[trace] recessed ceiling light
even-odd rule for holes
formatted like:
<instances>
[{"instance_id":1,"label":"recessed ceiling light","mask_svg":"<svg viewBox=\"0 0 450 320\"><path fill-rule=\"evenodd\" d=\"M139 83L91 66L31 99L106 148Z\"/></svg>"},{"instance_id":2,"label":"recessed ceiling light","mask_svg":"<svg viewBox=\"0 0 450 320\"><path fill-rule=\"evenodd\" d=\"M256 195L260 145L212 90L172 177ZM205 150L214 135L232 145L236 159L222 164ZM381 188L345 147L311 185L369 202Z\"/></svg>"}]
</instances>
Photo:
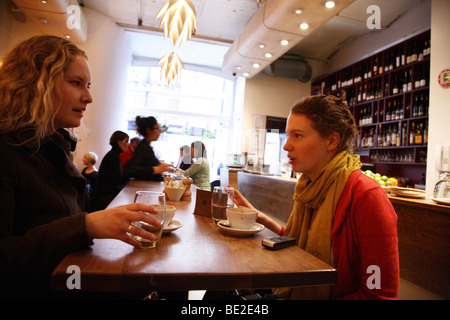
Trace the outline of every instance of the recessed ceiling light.
<instances>
[{"instance_id":1,"label":"recessed ceiling light","mask_svg":"<svg viewBox=\"0 0 450 320\"><path fill-rule=\"evenodd\" d=\"M254 66L252 67L256 69L260 67L261 66L257 63L254 63L253 65Z\"/></svg>"},{"instance_id":2,"label":"recessed ceiling light","mask_svg":"<svg viewBox=\"0 0 450 320\"><path fill-rule=\"evenodd\" d=\"M236 68L237 70L241 70L243 68L241 66L237 66Z\"/></svg>"},{"instance_id":3,"label":"recessed ceiling light","mask_svg":"<svg viewBox=\"0 0 450 320\"><path fill-rule=\"evenodd\" d=\"M305 30L309 28L309 25L306 23L302 23L301 25L300 23L300 28L303 30Z\"/></svg>"},{"instance_id":4,"label":"recessed ceiling light","mask_svg":"<svg viewBox=\"0 0 450 320\"><path fill-rule=\"evenodd\" d=\"M265 47L265 45L264 44L260 44L259 47L260 49L261 47L261 49Z\"/></svg>"},{"instance_id":5,"label":"recessed ceiling light","mask_svg":"<svg viewBox=\"0 0 450 320\"><path fill-rule=\"evenodd\" d=\"M289 42L286 40L281 40L280 44L284 46L288 45Z\"/></svg>"},{"instance_id":6,"label":"recessed ceiling light","mask_svg":"<svg viewBox=\"0 0 450 320\"><path fill-rule=\"evenodd\" d=\"M327 1L325 5L327 8L333 8L335 5L334 1Z\"/></svg>"},{"instance_id":7,"label":"recessed ceiling light","mask_svg":"<svg viewBox=\"0 0 450 320\"><path fill-rule=\"evenodd\" d=\"M248 77L250 74L248 72L244 72L243 75L243 76Z\"/></svg>"},{"instance_id":8,"label":"recessed ceiling light","mask_svg":"<svg viewBox=\"0 0 450 320\"><path fill-rule=\"evenodd\" d=\"M272 56L272 54L270 53L266 53L265 56L267 58L271 58Z\"/></svg>"},{"instance_id":9,"label":"recessed ceiling light","mask_svg":"<svg viewBox=\"0 0 450 320\"><path fill-rule=\"evenodd\" d=\"M65 35L66 38L69 39L72 37L69 35Z\"/></svg>"},{"instance_id":10,"label":"recessed ceiling light","mask_svg":"<svg viewBox=\"0 0 450 320\"><path fill-rule=\"evenodd\" d=\"M301 9L297 9L293 12L295 12L295 14L299 15L300 13L301 15L302 11Z\"/></svg>"}]
</instances>

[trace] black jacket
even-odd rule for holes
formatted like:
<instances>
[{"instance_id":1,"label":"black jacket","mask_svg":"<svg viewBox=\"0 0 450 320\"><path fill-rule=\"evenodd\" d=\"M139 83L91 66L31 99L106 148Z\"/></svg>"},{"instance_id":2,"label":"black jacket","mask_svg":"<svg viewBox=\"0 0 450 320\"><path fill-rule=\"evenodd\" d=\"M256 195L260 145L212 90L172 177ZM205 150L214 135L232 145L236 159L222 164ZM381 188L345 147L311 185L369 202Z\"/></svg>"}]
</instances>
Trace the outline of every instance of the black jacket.
<instances>
[{"instance_id":1,"label":"black jacket","mask_svg":"<svg viewBox=\"0 0 450 320\"><path fill-rule=\"evenodd\" d=\"M83 200L86 181L70 159L69 154L76 144L65 130L59 130L58 132L44 140L38 150L30 144L17 145L26 139L25 134L0 134L0 210L0 296L8 298L19 297L29 297L40 298L49 292L49 282L52 271L67 253L85 248L93 244L86 230Z\"/></svg>"},{"instance_id":2,"label":"black jacket","mask_svg":"<svg viewBox=\"0 0 450 320\"><path fill-rule=\"evenodd\" d=\"M144 138L138 145L135 150L131 159L125 164L124 169L124 176L130 179L132 178L136 180L162 181L163 179L161 174L154 174L153 170L153 166L157 166L160 162L156 157L154 153L153 149Z\"/></svg>"}]
</instances>

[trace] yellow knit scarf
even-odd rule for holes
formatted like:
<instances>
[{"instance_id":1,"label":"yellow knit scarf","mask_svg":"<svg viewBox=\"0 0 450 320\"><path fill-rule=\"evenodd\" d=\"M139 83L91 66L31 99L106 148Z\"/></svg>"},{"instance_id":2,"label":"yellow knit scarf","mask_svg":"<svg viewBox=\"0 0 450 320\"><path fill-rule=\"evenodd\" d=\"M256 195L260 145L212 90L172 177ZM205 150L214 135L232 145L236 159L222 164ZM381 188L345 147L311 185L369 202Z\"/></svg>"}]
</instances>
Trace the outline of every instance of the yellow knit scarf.
<instances>
[{"instance_id":1,"label":"yellow knit scarf","mask_svg":"<svg viewBox=\"0 0 450 320\"><path fill-rule=\"evenodd\" d=\"M350 155L346 150L337 154L324 168L321 174L315 181L311 181L305 174L301 176L295 188L294 199L294 206L286 227L285 235L293 237L297 239L297 245L301 248L329 264L332 265L331 244L331 231L334 214L341 195L344 189L349 176L352 172L361 168L361 164L359 155ZM279 290L279 297L286 299L329 299L331 291L329 286L317 286L313 287L284 288ZM315 216L311 222L312 215Z\"/></svg>"}]
</instances>

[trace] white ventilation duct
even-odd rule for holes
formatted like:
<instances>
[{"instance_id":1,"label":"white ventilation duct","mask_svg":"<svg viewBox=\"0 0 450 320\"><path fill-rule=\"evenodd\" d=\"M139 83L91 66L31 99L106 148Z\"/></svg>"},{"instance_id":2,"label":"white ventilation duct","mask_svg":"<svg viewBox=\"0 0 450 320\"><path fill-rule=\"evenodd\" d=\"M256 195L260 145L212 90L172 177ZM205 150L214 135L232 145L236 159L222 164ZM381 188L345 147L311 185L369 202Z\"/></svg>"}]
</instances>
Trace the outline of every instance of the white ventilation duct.
<instances>
[{"instance_id":1,"label":"white ventilation duct","mask_svg":"<svg viewBox=\"0 0 450 320\"><path fill-rule=\"evenodd\" d=\"M71 41L79 43L85 42L87 38L87 21L77 1L75 0L56 0L48 1L26 0L12 0L17 7L26 17L42 34L46 34L69 38Z\"/></svg>"},{"instance_id":2,"label":"white ventilation duct","mask_svg":"<svg viewBox=\"0 0 450 320\"><path fill-rule=\"evenodd\" d=\"M265 0L256 13L225 55L223 64L222 71L229 74L238 75L243 75L247 72L249 78L257 74L282 56L306 37L323 24L341 11L355 0L335 0L336 4L334 8L325 8L325 1L273 0ZM300 28L300 24L305 22L309 24L309 28L305 30ZM281 40L287 40L288 44L284 46L280 44ZM303 13L299 14L294 13L297 9L301 9ZM265 57L266 53L270 53L271 57ZM263 49L259 45L264 45Z\"/></svg>"}]
</instances>

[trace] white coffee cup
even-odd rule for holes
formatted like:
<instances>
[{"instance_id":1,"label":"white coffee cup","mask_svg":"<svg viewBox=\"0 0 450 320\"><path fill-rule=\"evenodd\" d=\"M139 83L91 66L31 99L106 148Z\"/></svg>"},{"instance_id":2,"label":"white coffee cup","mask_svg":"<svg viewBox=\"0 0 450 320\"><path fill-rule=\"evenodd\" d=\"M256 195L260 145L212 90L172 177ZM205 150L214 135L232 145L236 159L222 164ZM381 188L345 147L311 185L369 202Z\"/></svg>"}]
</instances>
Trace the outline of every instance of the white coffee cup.
<instances>
[{"instance_id":1,"label":"white coffee cup","mask_svg":"<svg viewBox=\"0 0 450 320\"><path fill-rule=\"evenodd\" d=\"M226 215L231 227L237 229L242 229L247 230L251 228L256 221L257 217L257 211L253 209L240 207L242 208L226 208Z\"/></svg>"},{"instance_id":2,"label":"white coffee cup","mask_svg":"<svg viewBox=\"0 0 450 320\"><path fill-rule=\"evenodd\" d=\"M175 214L176 208L175 206L171 205L166 205L166 214L164 222L164 227L167 227L173 220Z\"/></svg>"}]
</instances>

